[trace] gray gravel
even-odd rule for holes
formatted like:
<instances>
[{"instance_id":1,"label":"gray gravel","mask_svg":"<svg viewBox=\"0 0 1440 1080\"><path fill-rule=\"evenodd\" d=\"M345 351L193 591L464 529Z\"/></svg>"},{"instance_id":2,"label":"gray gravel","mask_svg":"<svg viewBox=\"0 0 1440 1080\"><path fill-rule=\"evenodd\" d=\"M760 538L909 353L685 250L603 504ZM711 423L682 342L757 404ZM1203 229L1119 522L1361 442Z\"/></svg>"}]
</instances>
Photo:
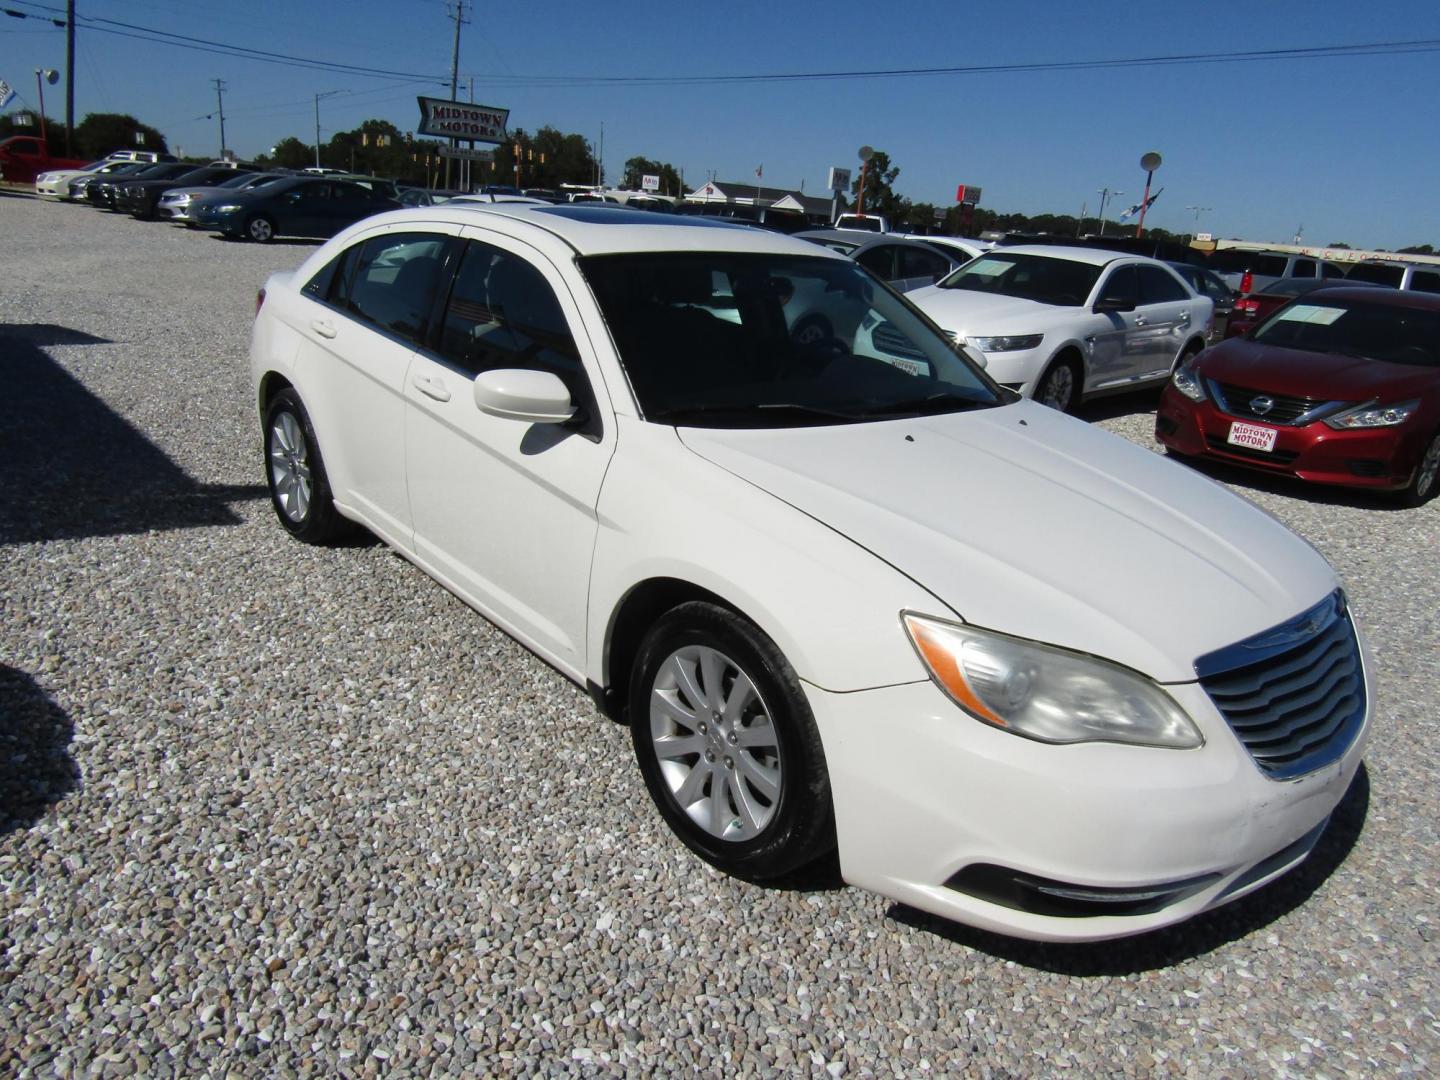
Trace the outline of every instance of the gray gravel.
<instances>
[{"instance_id":1,"label":"gray gravel","mask_svg":"<svg viewBox=\"0 0 1440 1080\"><path fill-rule=\"evenodd\" d=\"M1440 502L1412 512L1218 471L1214 475L1306 536L1340 569L1377 652L1380 699L1368 767L1312 860L1262 893L1173 930L1101 947L1053 948L1008 941L935 921L817 874L779 890L725 878L687 854L650 809L623 729L600 718L585 695L379 544L310 550L285 538L263 494L245 360L255 290L270 270L296 265L310 245L249 246L74 207L0 195L5 273L0 290L0 764L0 1074L78 1076L637 1074L876 1076L1428 1076L1440 1071L1437 750L1440 746ZM1090 419L1148 446L1153 400L1141 396L1092 407Z\"/></svg>"}]
</instances>

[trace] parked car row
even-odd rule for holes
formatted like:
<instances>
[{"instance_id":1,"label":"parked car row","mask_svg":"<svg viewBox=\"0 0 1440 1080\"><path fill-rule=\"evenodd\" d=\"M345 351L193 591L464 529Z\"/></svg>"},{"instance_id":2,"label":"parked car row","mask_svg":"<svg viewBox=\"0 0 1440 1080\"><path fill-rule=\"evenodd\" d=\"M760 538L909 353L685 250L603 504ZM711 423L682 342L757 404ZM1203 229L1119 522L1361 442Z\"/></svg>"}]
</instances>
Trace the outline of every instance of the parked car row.
<instances>
[{"instance_id":1,"label":"parked car row","mask_svg":"<svg viewBox=\"0 0 1440 1080\"><path fill-rule=\"evenodd\" d=\"M900 295L851 257L775 233L616 207L458 203L381 215L349 228L260 292L250 356L264 471L277 523L301 542L324 543L360 523L627 720L640 773L662 820L701 858L750 880L784 877L835 850L845 880L950 919L1018 936L1079 942L1139 933L1188 918L1259 889L1308 857L1357 772L1372 722L1372 675L1342 587L1321 555L1264 512L1184 467L1016 393L1042 384L1059 404L1051 336L1072 379L1064 395L1169 377L1177 356L1192 374L1212 306L1161 261L1089 248L1008 248L983 253L934 285ZM1363 294L1290 320L1272 349L1372 341ZM1348 408L1326 418L1361 432L1391 417ZM1386 342L1387 362L1402 363L1426 332Z\"/></svg>"}]
</instances>

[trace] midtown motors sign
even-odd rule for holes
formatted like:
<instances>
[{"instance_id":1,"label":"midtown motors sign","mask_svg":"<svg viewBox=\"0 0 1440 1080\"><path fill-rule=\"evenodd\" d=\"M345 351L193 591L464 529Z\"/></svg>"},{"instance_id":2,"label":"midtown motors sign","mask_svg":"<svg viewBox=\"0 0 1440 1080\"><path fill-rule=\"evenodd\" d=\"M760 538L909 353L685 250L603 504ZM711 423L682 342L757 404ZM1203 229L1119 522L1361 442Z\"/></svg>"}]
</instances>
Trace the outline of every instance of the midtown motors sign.
<instances>
[{"instance_id":1,"label":"midtown motors sign","mask_svg":"<svg viewBox=\"0 0 1440 1080\"><path fill-rule=\"evenodd\" d=\"M442 99L418 97L421 119L416 133L427 136L453 138L469 141L499 144L505 141L508 110L483 105L463 103Z\"/></svg>"}]
</instances>

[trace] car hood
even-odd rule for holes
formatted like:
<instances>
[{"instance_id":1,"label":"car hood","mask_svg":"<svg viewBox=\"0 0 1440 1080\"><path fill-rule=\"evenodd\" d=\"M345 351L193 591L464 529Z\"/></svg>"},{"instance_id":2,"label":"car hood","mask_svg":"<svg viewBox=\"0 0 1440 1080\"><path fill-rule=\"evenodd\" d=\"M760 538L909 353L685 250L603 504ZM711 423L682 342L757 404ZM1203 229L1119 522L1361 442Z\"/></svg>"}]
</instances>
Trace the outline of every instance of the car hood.
<instances>
[{"instance_id":1,"label":"car hood","mask_svg":"<svg viewBox=\"0 0 1440 1080\"><path fill-rule=\"evenodd\" d=\"M698 455L757 486L849 538L920 584L962 619L976 625L1105 657L1164 681L1191 681L1195 658L1282 622L1317 602L1337 586L1332 569L1313 548L1261 510L1184 466L1028 400L995 409L875 423L775 430L680 429L681 440Z\"/></svg>"},{"instance_id":2,"label":"car hood","mask_svg":"<svg viewBox=\"0 0 1440 1080\"><path fill-rule=\"evenodd\" d=\"M1334 354L1270 346L1244 338L1234 338L1209 350L1202 358L1198 368L1205 377L1259 391L1318 400L1368 401L1377 397L1390 402L1418 395L1428 388L1440 387L1440 369Z\"/></svg>"},{"instance_id":3,"label":"car hood","mask_svg":"<svg viewBox=\"0 0 1440 1080\"><path fill-rule=\"evenodd\" d=\"M907 298L917 305L941 328L963 335L989 334L1011 330L1039 330L1058 322L1071 320L1087 313L1087 309L1080 306L1063 307L1020 298L968 290L926 286L907 293Z\"/></svg>"}]
</instances>

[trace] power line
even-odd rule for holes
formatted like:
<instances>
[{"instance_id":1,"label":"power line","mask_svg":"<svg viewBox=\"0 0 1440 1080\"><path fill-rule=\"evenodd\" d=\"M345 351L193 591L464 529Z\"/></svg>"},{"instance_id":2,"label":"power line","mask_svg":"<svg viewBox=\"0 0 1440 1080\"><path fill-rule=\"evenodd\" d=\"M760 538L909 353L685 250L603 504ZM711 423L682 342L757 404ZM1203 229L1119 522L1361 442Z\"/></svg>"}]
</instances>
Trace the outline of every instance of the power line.
<instances>
[{"instance_id":1,"label":"power line","mask_svg":"<svg viewBox=\"0 0 1440 1080\"><path fill-rule=\"evenodd\" d=\"M619 85L721 85L900 78L1117 69L1143 67L1412 54L1440 51L1440 39L1417 39L1224 52L1165 54L1085 60L1047 61L918 68L857 69L730 75L614 76L594 75L492 75L479 80L491 84L568 87ZM80 19L87 29L245 59L372 78L443 81L438 73L404 72L295 56L184 35L117 20L82 15ZM50 12L64 12L59 8L29 0L8 0L20 6Z\"/></svg>"}]
</instances>

